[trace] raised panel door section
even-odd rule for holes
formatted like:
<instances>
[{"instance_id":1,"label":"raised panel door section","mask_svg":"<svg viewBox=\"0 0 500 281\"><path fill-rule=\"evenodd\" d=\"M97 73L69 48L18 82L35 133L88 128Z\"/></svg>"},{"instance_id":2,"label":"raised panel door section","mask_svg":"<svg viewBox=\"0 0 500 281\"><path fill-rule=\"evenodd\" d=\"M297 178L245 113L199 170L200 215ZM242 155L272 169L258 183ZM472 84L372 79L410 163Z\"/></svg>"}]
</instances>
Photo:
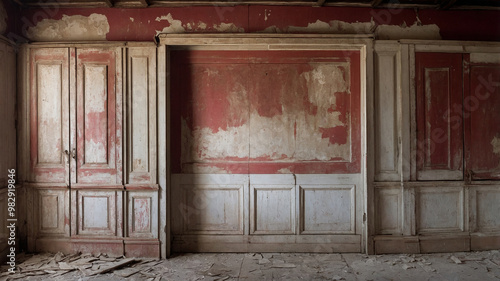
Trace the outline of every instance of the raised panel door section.
<instances>
[{"instance_id":1,"label":"raised panel door section","mask_svg":"<svg viewBox=\"0 0 500 281\"><path fill-rule=\"evenodd\" d=\"M470 85L468 94L464 99L464 109L463 114L466 126L465 130L466 148L466 169L471 179L481 180L492 179L500 180L500 64L476 62L471 62L470 67Z\"/></svg>"},{"instance_id":2,"label":"raised panel door section","mask_svg":"<svg viewBox=\"0 0 500 281\"><path fill-rule=\"evenodd\" d=\"M156 48L137 47L133 48L128 48L127 67L128 86L127 89L127 169L127 184L133 184L156 183Z\"/></svg>"},{"instance_id":3,"label":"raised panel door section","mask_svg":"<svg viewBox=\"0 0 500 281\"><path fill-rule=\"evenodd\" d=\"M461 117L454 114L457 110L461 111L463 98L462 75L462 54L430 53L416 53L417 125L417 180L463 180L463 126Z\"/></svg>"},{"instance_id":4,"label":"raised panel door section","mask_svg":"<svg viewBox=\"0 0 500 281\"><path fill-rule=\"evenodd\" d=\"M31 180L36 182L57 183L67 183L69 179L69 160L65 155L65 151L69 151L69 78L69 52L67 48L40 48L42 49L31 49L30 68L30 159L32 176Z\"/></svg>"},{"instance_id":5,"label":"raised panel door section","mask_svg":"<svg viewBox=\"0 0 500 281\"><path fill-rule=\"evenodd\" d=\"M121 95L117 89L117 80L118 76L117 69L117 60L118 54L115 49L77 49L77 80L76 123L77 130L76 183L91 184L121 184L120 167L120 152L121 144L119 115L120 111L120 99Z\"/></svg>"}]
</instances>

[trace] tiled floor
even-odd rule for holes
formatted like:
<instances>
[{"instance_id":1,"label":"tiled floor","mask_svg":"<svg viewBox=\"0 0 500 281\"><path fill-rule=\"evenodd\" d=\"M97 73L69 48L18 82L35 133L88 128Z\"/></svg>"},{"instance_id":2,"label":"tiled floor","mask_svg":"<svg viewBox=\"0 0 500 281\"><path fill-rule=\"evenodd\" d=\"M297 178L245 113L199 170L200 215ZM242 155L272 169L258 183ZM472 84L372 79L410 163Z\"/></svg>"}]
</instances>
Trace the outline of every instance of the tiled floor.
<instances>
[{"instance_id":1,"label":"tiled floor","mask_svg":"<svg viewBox=\"0 0 500 281\"><path fill-rule=\"evenodd\" d=\"M361 254L283 254L278 253L230 254L179 254L167 260L138 259L129 265L104 274L91 275L101 269L113 263L128 260L121 258L114 259L102 255L96 259L87 254L74 258L50 255L24 256L25 262L19 264L23 272L9 275L0 274L0 280L44 280L159 280L335 280L475 280L500 280L500 251L494 251L416 255L385 255L369 256ZM57 267L67 268L65 272ZM2 272L6 271L6 267L2 267Z\"/></svg>"}]
</instances>

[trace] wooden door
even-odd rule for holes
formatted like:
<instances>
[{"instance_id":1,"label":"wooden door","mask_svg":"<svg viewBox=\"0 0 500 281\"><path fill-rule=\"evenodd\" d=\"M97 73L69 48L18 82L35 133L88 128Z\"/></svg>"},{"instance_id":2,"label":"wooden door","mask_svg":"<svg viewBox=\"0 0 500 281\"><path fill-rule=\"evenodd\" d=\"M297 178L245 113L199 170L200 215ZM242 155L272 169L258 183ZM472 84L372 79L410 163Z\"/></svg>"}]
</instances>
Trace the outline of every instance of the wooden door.
<instances>
[{"instance_id":1,"label":"wooden door","mask_svg":"<svg viewBox=\"0 0 500 281\"><path fill-rule=\"evenodd\" d=\"M470 78L465 80L467 84L467 95L464 99L464 106L463 117L465 121L466 157L466 169L467 175L471 180L500 179L500 64L496 63L486 63L476 62L470 64Z\"/></svg>"},{"instance_id":2,"label":"wooden door","mask_svg":"<svg viewBox=\"0 0 500 281\"><path fill-rule=\"evenodd\" d=\"M69 155L71 151L69 141L69 54L67 48L42 48L32 50L30 62L30 151L31 181L42 183L69 183Z\"/></svg>"},{"instance_id":3,"label":"wooden door","mask_svg":"<svg viewBox=\"0 0 500 281\"><path fill-rule=\"evenodd\" d=\"M76 105L76 178L74 182L80 184L117 184L121 183L120 165L121 133L119 133L121 126L120 120L117 118L117 114L121 114L116 88L118 75L117 70L117 54L115 49L89 49L76 49L76 67L77 71L76 86L77 90Z\"/></svg>"},{"instance_id":4,"label":"wooden door","mask_svg":"<svg viewBox=\"0 0 500 281\"><path fill-rule=\"evenodd\" d=\"M463 93L462 78L462 54L432 53L416 53L415 57L416 61L417 117L417 180L463 180L463 127L461 115Z\"/></svg>"}]
</instances>

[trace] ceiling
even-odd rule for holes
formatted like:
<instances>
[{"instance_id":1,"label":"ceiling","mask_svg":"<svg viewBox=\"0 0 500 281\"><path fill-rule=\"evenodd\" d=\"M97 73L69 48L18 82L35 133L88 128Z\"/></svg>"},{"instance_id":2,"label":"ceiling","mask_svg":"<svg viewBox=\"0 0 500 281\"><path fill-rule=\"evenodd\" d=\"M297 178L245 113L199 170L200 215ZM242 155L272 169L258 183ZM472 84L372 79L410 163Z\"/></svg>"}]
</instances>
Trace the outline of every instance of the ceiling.
<instances>
[{"instance_id":1,"label":"ceiling","mask_svg":"<svg viewBox=\"0 0 500 281\"><path fill-rule=\"evenodd\" d=\"M118 7L122 8L133 7L164 7L187 6L212 5L219 6L252 5L289 5L312 6L337 6L387 8L420 8L443 9L489 9L500 10L500 0L273 0L198 0L46 0L42 1L38 0L13 0L24 7L54 7L55 4L59 7L72 7L76 8L93 7Z\"/></svg>"}]
</instances>

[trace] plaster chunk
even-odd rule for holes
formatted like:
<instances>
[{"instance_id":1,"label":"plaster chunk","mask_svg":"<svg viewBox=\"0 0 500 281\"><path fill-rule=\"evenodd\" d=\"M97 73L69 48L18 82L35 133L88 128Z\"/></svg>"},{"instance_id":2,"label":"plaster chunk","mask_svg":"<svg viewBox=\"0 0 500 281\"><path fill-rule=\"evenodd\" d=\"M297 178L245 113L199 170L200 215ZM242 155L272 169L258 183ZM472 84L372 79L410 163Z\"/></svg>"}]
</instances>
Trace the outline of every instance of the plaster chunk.
<instances>
[{"instance_id":1,"label":"plaster chunk","mask_svg":"<svg viewBox=\"0 0 500 281\"><path fill-rule=\"evenodd\" d=\"M342 21L337 20L333 20L329 22L324 22L320 20L315 21L317 22L309 23L307 27L300 27L292 26L288 27L285 32L299 33L297 32L306 33L325 33L348 34L369 34L374 30L375 24L374 22L362 22L350 23Z\"/></svg>"},{"instance_id":2,"label":"plaster chunk","mask_svg":"<svg viewBox=\"0 0 500 281\"><path fill-rule=\"evenodd\" d=\"M26 36L30 39L36 41L52 41L61 40L65 41L84 40L106 40L106 36L110 30L109 24L106 16L101 14L96 14L94 13L87 17L79 15L69 16L63 15L62 20L44 19L36 24L36 26L28 28Z\"/></svg>"},{"instance_id":3,"label":"plaster chunk","mask_svg":"<svg viewBox=\"0 0 500 281\"><path fill-rule=\"evenodd\" d=\"M200 21L197 23L193 22L187 23L182 23L182 21L174 19L170 12L168 15L164 15L155 19L159 22L166 21L171 25L164 27L162 31L156 30L157 35L161 33L168 33L173 34L184 33L187 31L202 31L207 30L208 27L206 23ZM213 24L212 28L216 31L221 32L233 33L238 32L244 32L244 28L238 27L232 23L221 23L219 24Z\"/></svg>"},{"instance_id":4,"label":"plaster chunk","mask_svg":"<svg viewBox=\"0 0 500 281\"><path fill-rule=\"evenodd\" d=\"M419 25L415 22L413 25L408 27L405 25L401 26L395 25L379 25L376 29L375 34L377 39L384 40L412 39L441 40L440 29L436 24L423 25Z\"/></svg>"}]
</instances>

